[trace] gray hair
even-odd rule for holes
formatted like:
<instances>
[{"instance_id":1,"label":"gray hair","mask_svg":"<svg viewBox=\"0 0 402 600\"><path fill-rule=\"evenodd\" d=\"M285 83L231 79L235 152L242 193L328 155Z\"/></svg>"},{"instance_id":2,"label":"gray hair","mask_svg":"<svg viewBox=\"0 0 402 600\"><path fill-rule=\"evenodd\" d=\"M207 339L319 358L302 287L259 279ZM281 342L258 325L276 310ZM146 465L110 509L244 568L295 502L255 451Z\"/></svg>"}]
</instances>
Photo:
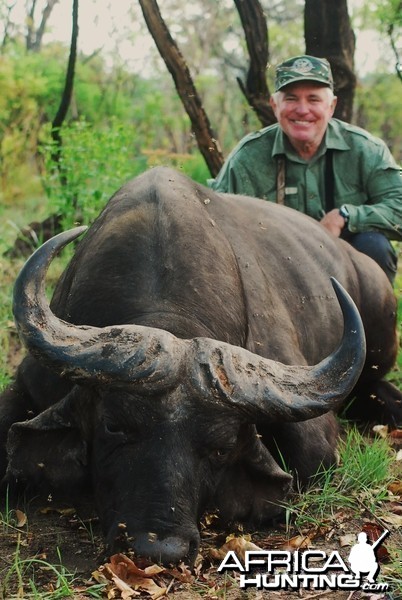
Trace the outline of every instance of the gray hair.
<instances>
[{"instance_id":1,"label":"gray hair","mask_svg":"<svg viewBox=\"0 0 402 600\"><path fill-rule=\"evenodd\" d=\"M273 99L275 103L277 103L281 94L283 95L286 92L282 89L270 94ZM327 90L328 98L328 102L332 102L336 97L333 91L330 87L326 86L325 85L325 90Z\"/></svg>"}]
</instances>

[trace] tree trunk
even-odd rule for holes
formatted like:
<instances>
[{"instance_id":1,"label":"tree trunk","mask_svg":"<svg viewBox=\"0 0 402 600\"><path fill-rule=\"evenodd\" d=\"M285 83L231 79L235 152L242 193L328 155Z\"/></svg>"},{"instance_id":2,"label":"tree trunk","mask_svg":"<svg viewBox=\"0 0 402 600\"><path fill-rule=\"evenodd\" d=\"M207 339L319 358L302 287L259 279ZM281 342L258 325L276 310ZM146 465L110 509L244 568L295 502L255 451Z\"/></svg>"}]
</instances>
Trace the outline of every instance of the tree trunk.
<instances>
[{"instance_id":1,"label":"tree trunk","mask_svg":"<svg viewBox=\"0 0 402 600\"><path fill-rule=\"evenodd\" d=\"M27 23L26 44L26 48L29 52L32 48L34 39L34 23L36 3L37 0L32 0L31 6L27 15Z\"/></svg>"},{"instance_id":2,"label":"tree trunk","mask_svg":"<svg viewBox=\"0 0 402 600\"><path fill-rule=\"evenodd\" d=\"M73 90L75 71L75 67L77 55L78 25L78 14L79 0L73 0L72 19L72 33L71 38L70 51L66 73L65 84L58 111L52 123L52 130L51 132L52 138L55 143L55 149L53 155L53 159L60 172L60 159L62 142L60 129L66 117L71 100ZM61 172L62 182L64 179Z\"/></svg>"},{"instance_id":3,"label":"tree trunk","mask_svg":"<svg viewBox=\"0 0 402 600\"><path fill-rule=\"evenodd\" d=\"M49 18L55 5L60 0L48 0L42 12L42 18L38 28L35 32L35 13L37 0L32 0L31 7L27 16L27 24L26 45L27 51L39 52L41 48L43 36L45 32L46 26Z\"/></svg>"},{"instance_id":4,"label":"tree trunk","mask_svg":"<svg viewBox=\"0 0 402 600\"><path fill-rule=\"evenodd\" d=\"M11 15L10 17L13 7L14 9L15 4L11 5L6 6L7 14L4 20L3 32L3 38L1 44L1 54L3 54L8 43L9 39L9 32L12 26L11 19Z\"/></svg>"},{"instance_id":5,"label":"tree trunk","mask_svg":"<svg viewBox=\"0 0 402 600\"><path fill-rule=\"evenodd\" d=\"M186 63L177 45L171 36L159 10L156 0L139 0L147 26L166 65L173 78L178 93L189 117L200 150L213 177L217 175L223 163L223 156L218 143L215 137Z\"/></svg>"},{"instance_id":6,"label":"tree trunk","mask_svg":"<svg viewBox=\"0 0 402 600\"><path fill-rule=\"evenodd\" d=\"M397 46L396 42L394 38L394 23L391 23L387 29L387 33L389 37L390 41L391 47L394 53L396 61L395 66L396 73L398 78L402 83L402 65L401 61L400 52ZM401 1L397 10L402 14L402 1Z\"/></svg>"},{"instance_id":7,"label":"tree trunk","mask_svg":"<svg viewBox=\"0 0 402 600\"><path fill-rule=\"evenodd\" d=\"M355 37L350 22L347 5L347 0L305 0L304 24L306 47L306 53L313 56L324 57L329 60L334 75L335 93L339 98L335 112L336 117L349 122L352 117L353 102L356 83L356 77L354 73L354 63Z\"/></svg>"},{"instance_id":8,"label":"tree trunk","mask_svg":"<svg viewBox=\"0 0 402 600\"><path fill-rule=\"evenodd\" d=\"M55 166L58 170L61 183L65 186L66 182L60 163L62 144L62 138L60 133L60 129L65 119L71 100L74 81L75 68L77 53L78 27L78 14L79 0L73 0L72 17L72 30L70 50L64 88L61 99L60 105L52 124L51 136L55 145L52 156ZM62 216L58 214L52 214L43 221L30 223L25 227L20 230L20 234L15 241L13 246L6 254L12 257L28 255L38 244L38 240L45 241L49 239L62 230Z\"/></svg>"},{"instance_id":9,"label":"tree trunk","mask_svg":"<svg viewBox=\"0 0 402 600\"><path fill-rule=\"evenodd\" d=\"M238 11L245 34L246 43L250 59L246 82L241 81L238 77L238 82L242 91L251 107L253 108L263 126L267 126L277 121L269 103L269 99L270 95L266 79L266 71L269 59L268 30L265 16L259 0L234 0L236 6Z\"/></svg>"},{"instance_id":10,"label":"tree trunk","mask_svg":"<svg viewBox=\"0 0 402 600\"><path fill-rule=\"evenodd\" d=\"M60 0L49 0L46 5L44 9L42 14L42 18L38 28L36 32L35 38L33 46L33 51L38 52L40 51L42 45L42 41L45 31L48 20L55 5Z\"/></svg>"}]
</instances>

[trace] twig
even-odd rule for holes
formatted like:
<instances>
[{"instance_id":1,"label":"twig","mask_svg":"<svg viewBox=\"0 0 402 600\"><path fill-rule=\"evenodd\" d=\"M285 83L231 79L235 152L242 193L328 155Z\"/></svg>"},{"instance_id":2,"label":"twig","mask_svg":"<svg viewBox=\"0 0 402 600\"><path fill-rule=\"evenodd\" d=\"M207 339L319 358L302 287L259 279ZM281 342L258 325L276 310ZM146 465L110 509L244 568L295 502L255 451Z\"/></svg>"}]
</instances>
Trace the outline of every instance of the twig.
<instances>
[{"instance_id":1,"label":"twig","mask_svg":"<svg viewBox=\"0 0 402 600\"><path fill-rule=\"evenodd\" d=\"M309 600L321 597L326 595L332 592L334 590L328 590L321 592L307 596L304 597L303 600ZM351 596L352 595L350 595L347 600L350 600ZM352 593L353 595L353 592Z\"/></svg>"}]
</instances>

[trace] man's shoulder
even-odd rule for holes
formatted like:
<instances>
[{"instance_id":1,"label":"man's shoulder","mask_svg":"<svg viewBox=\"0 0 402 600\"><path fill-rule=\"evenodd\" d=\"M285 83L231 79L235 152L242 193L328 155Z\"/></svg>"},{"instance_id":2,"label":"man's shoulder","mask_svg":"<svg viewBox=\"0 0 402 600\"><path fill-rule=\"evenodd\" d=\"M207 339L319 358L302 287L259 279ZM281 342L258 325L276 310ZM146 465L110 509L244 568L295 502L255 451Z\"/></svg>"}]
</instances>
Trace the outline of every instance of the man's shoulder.
<instances>
[{"instance_id":1,"label":"man's shoulder","mask_svg":"<svg viewBox=\"0 0 402 600\"><path fill-rule=\"evenodd\" d=\"M385 145L384 141L368 132L368 131L360 127L338 119L331 119L332 126L336 132L342 135L346 142L348 142L352 145L361 145L362 147L367 149L368 145L374 148L374 147L383 148Z\"/></svg>"},{"instance_id":2,"label":"man's shoulder","mask_svg":"<svg viewBox=\"0 0 402 600\"><path fill-rule=\"evenodd\" d=\"M252 132L243 137L234 149L232 155L238 154L240 152L246 147L249 152L250 147L273 146L275 141L278 129L278 124L276 123L262 129Z\"/></svg>"}]
</instances>

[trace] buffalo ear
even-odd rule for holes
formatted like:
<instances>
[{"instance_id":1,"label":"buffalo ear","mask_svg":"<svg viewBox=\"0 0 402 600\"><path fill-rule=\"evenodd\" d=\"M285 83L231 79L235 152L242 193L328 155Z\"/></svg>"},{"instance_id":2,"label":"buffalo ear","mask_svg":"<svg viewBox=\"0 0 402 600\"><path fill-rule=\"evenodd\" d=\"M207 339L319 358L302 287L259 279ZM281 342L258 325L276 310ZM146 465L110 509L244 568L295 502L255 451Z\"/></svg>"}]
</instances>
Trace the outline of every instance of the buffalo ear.
<instances>
[{"instance_id":1,"label":"buffalo ear","mask_svg":"<svg viewBox=\"0 0 402 600\"><path fill-rule=\"evenodd\" d=\"M28 484L47 492L51 490L71 491L74 487L82 486L89 481L88 454L88 445L86 440L85 429L79 418L82 411L83 394L79 392L79 387L75 386L72 391L58 402L32 419L27 421L14 423L9 430L7 442L8 464L6 479L11 482L16 481Z\"/></svg>"},{"instance_id":2,"label":"buffalo ear","mask_svg":"<svg viewBox=\"0 0 402 600\"><path fill-rule=\"evenodd\" d=\"M281 468L261 441L254 425L247 425L242 434L243 440L242 448L237 460L224 473L215 497L216 503L221 518L225 523L236 521L257 525L275 517L283 512L283 503L292 485L293 477Z\"/></svg>"}]
</instances>

